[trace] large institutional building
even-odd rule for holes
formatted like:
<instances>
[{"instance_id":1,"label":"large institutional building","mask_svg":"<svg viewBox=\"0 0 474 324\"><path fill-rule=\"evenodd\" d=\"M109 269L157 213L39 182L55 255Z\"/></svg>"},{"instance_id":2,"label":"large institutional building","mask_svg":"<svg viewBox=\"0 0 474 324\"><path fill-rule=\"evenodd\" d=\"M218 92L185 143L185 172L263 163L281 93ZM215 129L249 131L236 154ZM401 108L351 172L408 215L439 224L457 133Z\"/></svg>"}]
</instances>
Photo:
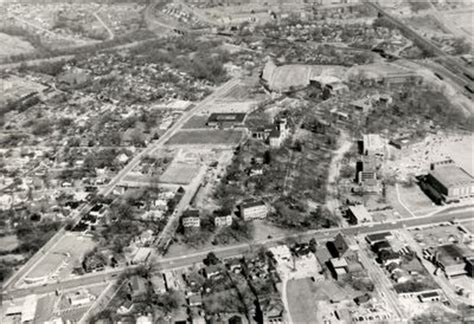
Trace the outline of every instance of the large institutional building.
<instances>
[{"instance_id":1,"label":"large institutional building","mask_svg":"<svg viewBox=\"0 0 474 324\"><path fill-rule=\"evenodd\" d=\"M455 165L455 163L451 160L431 164L431 170L426 178L425 184L429 190L432 196L434 196L441 202L449 203L458 201L465 198L474 197L474 178L463 169Z\"/></svg>"}]
</instances>

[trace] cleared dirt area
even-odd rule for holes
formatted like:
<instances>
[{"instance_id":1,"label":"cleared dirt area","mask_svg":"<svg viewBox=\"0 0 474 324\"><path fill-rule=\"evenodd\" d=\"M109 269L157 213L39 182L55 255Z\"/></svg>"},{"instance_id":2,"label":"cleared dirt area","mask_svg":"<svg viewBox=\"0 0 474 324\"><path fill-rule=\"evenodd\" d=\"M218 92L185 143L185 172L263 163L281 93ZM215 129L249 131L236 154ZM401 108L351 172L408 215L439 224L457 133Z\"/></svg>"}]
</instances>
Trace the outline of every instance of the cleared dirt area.
<instances>
[{"instance_id":1,"label":"cleared dirt area","mask_svg":"<svg viewBox=\"0 0 474 324\"><path fill-rule=\"evenodd\" d=\"M0 33L0 44L2 44L0 47L0 58L33 52L35 49L30 43L21 39L21 38L2 33Z\"/></svg>"},{"instance_id":2,"label":"cleared dirt area","mask_svg":"<svg viewBox=\"0 0 474 324\"><path fill-rule=\"evenodd\" d=\"M472 36L474 36L474 25L473 23L474 9L467 9L464 11L458 11L453 13L449 13L445 14L447 18L450 21L465 32Z\"/></svg>"},{"instance_id":3,"label":"cleared dirt area","mask_svg":"<svg viewBox=\"0 0 474 324\"><path fill-rule=\"evenodd\" d=\"M19 242L16 236L17 235L10 235L6 236L0 237L0 251L10 251L16 248L19 244Z\"/></svg>"},{"instance_id":4,"label":"cleared dirt area","mask_svg":"<svg viewBox=\"0 0 474 324\"><path fill-rule=\"evenodd\" d=\"M160 177L160 182L164 183L168 183L181 184L185 185L190 183L198 173L201 165L195 165L183 163L172 163L167 169Z\"/></svg>"},{"instance_id":5,"label":"cleared dirt area","mask_svg":"<svg viewBox=\"0 0 474 324\"><path fill-rule=\"evenodd\" d=\"M62 238L55 247L48 252L43 259L32 270L26 277L29 278L39 278L47 276L55 275L59 278L64 278L70 275L73 269L80 261L85 253L93 249L96 244L90 237L85 237L78 233L70 233Z\"/></svg>"},{"instance_id":6,"label":"cleared dirt area","mask_svg":"<svg viewBox=\"0 0 474 324\"><path fill-rule=\"evenodd\" d=\"M178 132L165 143L168 145L226 145L230 146L238 144L242 138L245 132L238 130L193 130L191 131L182 131Z\"/></svg>"},{"instance_id":7,"label":"cleared dirt area","mask_svg":"<svg viewBox=\"0 0 474 324\"><path fill-rule=\"evenodd\" d=\"M416 215L422 215L431 212L437 208L424 192L416 185L409 187L403 186L399 186L400 200Z\"/></svg>"}]
</instances>

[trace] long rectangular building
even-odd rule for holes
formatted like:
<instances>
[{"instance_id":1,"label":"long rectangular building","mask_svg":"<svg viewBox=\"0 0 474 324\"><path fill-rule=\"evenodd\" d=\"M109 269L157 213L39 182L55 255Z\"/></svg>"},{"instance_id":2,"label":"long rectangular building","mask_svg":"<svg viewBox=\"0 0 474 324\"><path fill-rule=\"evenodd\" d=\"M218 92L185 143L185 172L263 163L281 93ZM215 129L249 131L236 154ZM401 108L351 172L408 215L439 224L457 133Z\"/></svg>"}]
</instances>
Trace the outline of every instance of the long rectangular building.
<instances>
[{"instance_id":1,"label":"long rectangular building","mask_svg":"<svg viewBox=\"0 0 474 324\"><path fill-rule=\"evenodd\" d=\"M431 164L431 170L426 178L426 184L439 194L442 200L447 203L458 201L465 198L474 197L474 178L463 169L455 165L453 161L445 161L438 163Z\"/></svg>"}]
</instances>

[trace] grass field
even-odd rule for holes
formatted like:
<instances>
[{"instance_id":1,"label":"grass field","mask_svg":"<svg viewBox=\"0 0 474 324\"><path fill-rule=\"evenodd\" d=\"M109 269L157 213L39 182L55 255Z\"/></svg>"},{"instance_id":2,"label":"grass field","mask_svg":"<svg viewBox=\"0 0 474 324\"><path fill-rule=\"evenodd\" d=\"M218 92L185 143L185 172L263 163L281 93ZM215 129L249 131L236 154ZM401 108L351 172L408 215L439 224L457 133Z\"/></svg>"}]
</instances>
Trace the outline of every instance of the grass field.
<instances>
[{"instance_id":1,"label":"grass field","mask_svg":"<svg viewBox=\"0 0 474 324\"><path fill-rule=\"evenodd\" d=\"M8 235L6 236L0 237L0 251L10 251L16 248L19 244L19 242L16 236L17 235Z\"/></svg>"},{"instance_id":2,"label":"grass field","mask_svg":"<svg viewBox=\"0 0 474 324\"><path fill-rule=\"evenodd\" d=\"M37 264L27 276L30 278L36 278L53 275L57 270L58 277L64 278L70 275L74 266L79 262L80 262L84 254L93 249L96 243L89 237L84 237L77 233L70 233L64 236L53 249L48 252L39 264ZM64 268L60 266L65 265Z\"/></svg>"},{"instance_id":3,"label":"grass field","mask_svg":"<svg viewBox=\"0 0 474 324\"><path fill-rule=\"evenodd\" d=\"M294 280L288 281L287 286L287 297L289 305L289 310L292 319L294 323L313 323L316 318L316 301L314 297L313 291L314 287L310 279L302 279L298 280Z\"/></svg>"},{"instance_id":4,"label":"grass field","mask_svg":"<svg viewBox=\"0 0 474 324\"><path fill-rule=\"evenodd\" d=\"M160 177L160 182L168 183L185 184L189 184L196 175L198 174L200 167L199 165L195 165L182 163L174 163L168 167L164 173Z\"/></svg>"},{"instance_id":5,"label":"grass field","mask_svg":"<svg viewBox=\"0 0 474 324\"><path fill-rule=\"evenodd\" d=\"M201 115L197 115L193 116L184 124L182 128L185 129L207 128L206 124L208 117L209 116Z\"/></svg>"},{"instance_id":6,"label":"grass field","mask_svg":"<svg viewBox=\"0 0 474 324\"><path fill-rule=\"evenodd\" d=\"M0 48L0 59L5 57L27 53L33 52L35 49L29 42L25 41L18 37L9 35L8 34L0 33L0 44L3 44Z\"/></svg>"},{"instance_id":7,"label":"grass field","mask_svg":"<svg viewBox=\"0 0 474 324\"><path fill-rule=\"evenodd\" d=\"M243 135L243 131L233 130L194 130L190 131L183 131L177 132L174 136L170 138L166 144L171 145L226 145L230 146L238 144L241 139Z\"/></svg>"}]
</instances>

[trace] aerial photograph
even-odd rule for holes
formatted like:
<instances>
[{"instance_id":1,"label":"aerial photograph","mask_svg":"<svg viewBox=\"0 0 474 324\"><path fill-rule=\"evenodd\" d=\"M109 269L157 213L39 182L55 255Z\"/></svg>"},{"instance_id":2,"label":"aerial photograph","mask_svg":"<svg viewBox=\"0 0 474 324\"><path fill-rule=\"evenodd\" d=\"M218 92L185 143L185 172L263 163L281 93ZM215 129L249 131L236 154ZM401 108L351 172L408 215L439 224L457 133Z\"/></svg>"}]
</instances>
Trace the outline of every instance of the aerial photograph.
<instances>
[{"instance_id":1,"label":"aerial photograph","mask_svg":"<svg viewBox=\"0 0 474 324\"><path fill-rule=\"evenodd\" d=\"M0 324L358 324L474 324L474 0L0 0Z\"/></svg>"}]
</instances>

